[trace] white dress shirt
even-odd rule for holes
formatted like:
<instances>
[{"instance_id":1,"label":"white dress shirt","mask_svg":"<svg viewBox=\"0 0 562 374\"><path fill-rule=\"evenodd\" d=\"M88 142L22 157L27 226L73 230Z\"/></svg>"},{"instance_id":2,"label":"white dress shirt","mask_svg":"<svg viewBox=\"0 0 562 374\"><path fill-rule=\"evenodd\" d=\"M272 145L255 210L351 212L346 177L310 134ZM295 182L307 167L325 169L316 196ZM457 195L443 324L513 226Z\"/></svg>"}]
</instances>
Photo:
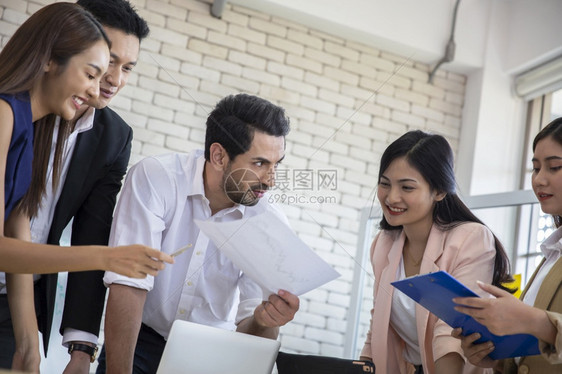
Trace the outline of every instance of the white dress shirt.
<instances>
[{"instance_id":1,"label":"white dress shirt","mask_svg":"<svg viewBox=\"0 0 562 374\"><path fill-rule=\"evenodd\" d=\"M212 215L208 200L205 196L203 178L205 163L203 152L199 150L188 154L171 154L146 158L131 168L126 178L115 213L109 242L110 246L140 243L163 251L169 254L189 244L193 245L187 251L176 257L173 265L168 265L155 277L149 276L144 279L133 279L110 272L105 272L104 281L107 285L115 283L148 290L142 318L143 322L166 338L175 318L227 329L234 329L235 324L253 315L254 309L263 301L261 288L236 267L197 227L193 220L233 221L256 215L270 208L286 223L286 218L280 210L270 205L264 197L253 207L236 205Z\"/></svg>"},{"instance_id":2,"label":"white dress shirt","mask_svg":"<svg viewBox=\"0 0 562 374\"><path fill-rule=\"evenodd\" d=\"M416 322L416 302L404 293L394 288L392 296L392 307L390 317L390 324L405 343L404 350L404 359L410 363L416 365L422 365L422 360L418 337ZM402 280L406 278L403 256L402 257L397 272L397 276L396 280Z\"/></svg>"},{"instance_id":3,"label":"white dress shirt","mask_svg":"<svg viewBox=\"0 0 562 374\"><path fill-rule=\"evenodd\" d=\"M48 167L45 193L42 199L41 205L36 216L31 219L31 237L33 242L43 244L47 243L52 221L54 216L54 212L64 184L77 140L78 135L93 128L94 115L95 109L91 106L76 122L74 130L70 133L65 145L61 161L62 161L60 178L56 190L52 190L52 185L54 154L59 125L61 117L57 117L56 126L54 133Z\"/></svg>"},{"instance_id":4,"label":"white dress shirt","mask_svg":"<svg viewBox=\"0 0 562 374\"><path fill-rule=\"evenodd\" d=\"M76 121L74 129L69 135L67 139L61 160L62 164L60 177L55 192L52 188L52 184L54 155L60 120L60 116L56 118L56 128L53 136L53 140L47 174L46 189L40 207L36 216L31 219L31 234L32 242L44 244L47 242L56 206L61 194L68 172L73 153L77 142L77 138L80 133L93 129L95 110L93 107L89 107L85 113ZM86 341L96 345L98 341L97 335L91 333L69 328L65 328L62 343L66 347L70 341ZM60 322L58 318L53 318L53 323ZM58 331L57 327L52 331Z\"/></svg>"},{"instance_id":5,"label":"white dress shirt","mask_svg":"<svg viewBox=\"0 0 562 374\"><path fill-rule=\"evenodd\" d=\"M556 230L547 238L541 243L540 247L544 257L545 261L540 268L533 281L529 286L522 301L528 305L534 305L536 297L544 279L551 269L561 256L562 248L562 227Z\"/></svg>"}]
</instances>

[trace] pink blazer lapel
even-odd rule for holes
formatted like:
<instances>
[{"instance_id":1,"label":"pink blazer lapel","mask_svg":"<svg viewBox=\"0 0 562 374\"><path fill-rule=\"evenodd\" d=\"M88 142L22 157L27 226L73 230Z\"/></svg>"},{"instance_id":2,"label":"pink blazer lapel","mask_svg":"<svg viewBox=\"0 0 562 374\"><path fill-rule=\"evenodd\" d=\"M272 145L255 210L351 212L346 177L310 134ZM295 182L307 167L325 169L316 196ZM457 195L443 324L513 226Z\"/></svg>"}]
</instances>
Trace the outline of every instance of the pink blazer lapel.
<instances>
[{"instance_id":1,"label":"pink blazer lapel","mask_svg":"<svg viewBox=\"0 0 562 374\"><path fill-rule=\"evenodd\" d=\"M387 369L387 365L389 338L389 325L392 302L392 296L394 287L389 283L395 280L397 270L399 265L405 238L405 234L402 233L393 240L388 237L389 241L384 243L379 243L378 249L382 250L387 245L391 246L387 254L381 253L375 253L374 260L380 262L375 264L375 277L377 284L377 293L373 315L373 326L371 343L373 352L379 352L379 356L374 357L375 364L384 373Z\"/></svg>"},{"instance_id":2,"label":"pink blazer lapel","mask_svg":"<svg viewBox=\"0 0 562 374\"><path fill-rule=\"evenodd\" d=\"M433 225L430 232L421 265L420 270L420 274L424 274L434 272L440 270L436 262L441 256L444 250L444 244L445 236L443 231L439 230L436 225ZM426 351L426 344L431 344L431 340L426 342L426 337L429 315L429 311L418 304L416 304L416 324L418 336L418 341L421 353L422 352ZM423 367L431 367L428 363L423 362Z\"/></svg>"},{"instance_id":3,"label":"pink blazer lapel","mask_svg":"<svg viewBox=\"0 0 562 374\"><path fill-rule=\"evenodd\" d=\"M441 230L434 224L431 229L426 246L420 270L420 274L424 274L435 271L440 270L436 263L443 253L444 249L445 236L443 231Z\"/></svg>"},{"instance_id":4,"label":"pink blazer lapel","mask_svg":"<svg viewBox=\"0 0 562 374\"><path fill-rule=\"evenodd\" d=\"M398 268L402 255L404 245L405 241L405 235L403 231L401 231L398 237L393 242L389 252L387 256L388 265L383 270L382 277L389 282L395 280L396 276L396 272Z\"/></svg>"}]
</instances>

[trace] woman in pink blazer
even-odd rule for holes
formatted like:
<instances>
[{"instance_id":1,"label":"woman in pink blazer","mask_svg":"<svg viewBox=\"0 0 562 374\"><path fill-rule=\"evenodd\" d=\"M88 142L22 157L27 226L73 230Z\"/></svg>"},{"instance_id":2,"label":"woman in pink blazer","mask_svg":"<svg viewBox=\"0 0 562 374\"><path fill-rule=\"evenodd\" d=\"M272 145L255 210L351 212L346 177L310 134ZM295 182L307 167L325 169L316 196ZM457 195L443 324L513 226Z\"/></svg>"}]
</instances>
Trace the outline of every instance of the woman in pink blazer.
<instances>
[{"instance_id":1,"label":"woman in pink blazer","mask_svg":"<svg viewBox=\"0 0 562 374\"><path fill-rule=\"evenodd\" d=\"M391 144L383 153L380 164L377 195L384 215L380 224L381 230L375 238L371 248L371 257L375 278L371 327L360 358L372 360L378 373L400 374L413 373L482 373L485 369L476 368L465 361L459 340L452 337L450 327L390 285L392 281L419 274L445 270L474 291L479 292L476 281L483 280L498 285L510 280L508 259L502 246L492 232L477 219L457 196L453 165L453 152L444 137L411 130Z\"/></svg>"}]
</instances>

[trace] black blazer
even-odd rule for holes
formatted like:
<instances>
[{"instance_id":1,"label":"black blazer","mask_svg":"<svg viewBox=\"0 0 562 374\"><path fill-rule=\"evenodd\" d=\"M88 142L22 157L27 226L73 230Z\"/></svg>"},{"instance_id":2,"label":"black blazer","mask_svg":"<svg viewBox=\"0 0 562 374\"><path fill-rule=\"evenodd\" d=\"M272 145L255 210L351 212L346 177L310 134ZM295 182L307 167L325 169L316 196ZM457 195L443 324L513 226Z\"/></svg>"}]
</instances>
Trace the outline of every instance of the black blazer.
<instances>
[{"instance_id":1,"label":"black blazer","mask_svg":"<svg viewBox=\"0 0 562 374\"><path fill-rule=\"evenodd\" d=\"M72 158L62 191L56 206L48 238L48 244L58 244L64 229L73 217L71 245L107 245L117 195L122 185L122 180L127 168L131 152L132 130L115 112L108 108L95 111L93 128L78 135ZM106 290L102 280L104 271L83 272L69 273L66 292L64 310L60 332L68 327L98 335L104 306ZM36 288L36 304L39 328L42 333L45 352L47 351L53 317L58 273L41 276Z\"/></svg>"}]
</instances>

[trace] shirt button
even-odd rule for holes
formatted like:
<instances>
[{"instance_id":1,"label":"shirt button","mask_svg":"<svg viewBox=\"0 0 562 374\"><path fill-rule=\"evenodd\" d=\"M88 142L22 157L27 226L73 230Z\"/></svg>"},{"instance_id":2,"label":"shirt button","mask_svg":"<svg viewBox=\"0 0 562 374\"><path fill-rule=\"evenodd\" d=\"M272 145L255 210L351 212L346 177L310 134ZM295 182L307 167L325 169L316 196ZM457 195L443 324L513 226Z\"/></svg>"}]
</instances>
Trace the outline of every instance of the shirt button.
<instances>
[{"instance_id":1,"label":"shirt button","mask_svg":"<svg viewBox=\"0 0 562 374\"><path fill-rule=\"evenodd\" d=\"M528 374L529 372L529 367L526 365L521 365L518 370L518 373L521 374Z\"/></svg>"},{"instance_id":2,"label":"shirt button","mask_svg":"<svg viewBox=\"0 0 562 374\"><path fill-rule=\"evenodd\" d=\"M184 314L186 313L186 310L182 308L183 309L179 309L179 314L183 315Z\"/></svg>"},{"instance_id":3,"label":"shirt button","mask_svg":"<svg viewBox=\"0 0 562 374\"><path fill-rule=\"evenodd\" d=\"M188 281L187 284L188 286L192 286L193 283L190 281Z\"/></svg>"},{"instance_id":4,"label":"shirt button","mask_svg":"<svg viewBox=\"0 0 562 374\"><path fill-rule=\"evenodd\" d=\"M197 255L201 255L201 251L197 251L196 254Z\"/></svg>"}]
</instances>

